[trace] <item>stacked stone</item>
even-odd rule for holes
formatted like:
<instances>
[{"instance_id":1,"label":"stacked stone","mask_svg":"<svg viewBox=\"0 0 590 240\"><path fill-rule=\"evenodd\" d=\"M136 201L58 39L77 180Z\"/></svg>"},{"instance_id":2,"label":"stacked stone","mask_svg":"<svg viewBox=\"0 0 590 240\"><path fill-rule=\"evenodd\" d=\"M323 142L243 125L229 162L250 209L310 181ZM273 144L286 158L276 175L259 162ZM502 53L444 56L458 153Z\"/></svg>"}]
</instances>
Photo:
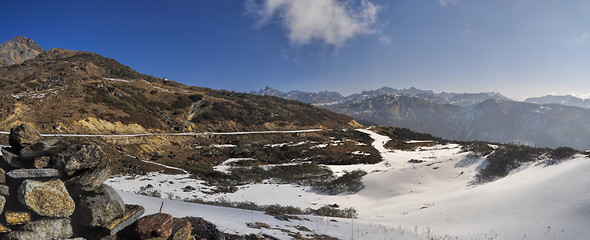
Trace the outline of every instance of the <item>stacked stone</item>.
<instances>
[{"instance_id":1,"label":"stacked stone","mask_svg":"<svg viewBox=\"0 0 590 240\"><path fill-rule=\"evenodd\" d=\"M10 148L1 148L2 155L0 165L0 233L4 235L2 239L66 239L74 237L81 237L87 239L116 239L116 233L137 221L144 211L143 207L136 205L125 205L116 191L103 183L110 175L110 168L99 166L103 153L99 146L88 144L79 144L71 145L59 139L42 140L40 135L32 126L24 124L11 129L9 137Z\"/></svg>"}]
</instances>

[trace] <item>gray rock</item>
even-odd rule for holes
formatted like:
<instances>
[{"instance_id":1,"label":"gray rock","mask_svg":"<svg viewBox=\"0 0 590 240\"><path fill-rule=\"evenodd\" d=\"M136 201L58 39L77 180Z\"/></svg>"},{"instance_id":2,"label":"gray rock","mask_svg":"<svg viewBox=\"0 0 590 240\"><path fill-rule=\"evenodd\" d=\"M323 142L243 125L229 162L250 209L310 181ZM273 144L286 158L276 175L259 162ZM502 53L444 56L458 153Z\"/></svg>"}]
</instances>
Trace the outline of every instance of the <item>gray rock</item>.
<instances>
[{"instance_id":1,"label":"gray rock","mask_svg":"<svg viewBox=\"0 0 590 240\"><path fill-rule=\"evenodd\" d=\"M3 162L13 168L25 168L28 166L28 162L22 161L20 157L14 148L1 148L0 150L3 156L2 158Z\"/></svg>"},{"instance_id":2,"label":"gray rock","mask_svg":"<svg viewBox=\"0 0 590 240\"><path fill-rule=\"evenodd\" d=\"M6 173L7 176L13 179L20 179L41 178L45 178L60 177L63 175L62 174L59 170L55 169L16 169Z\"/></svg>"},{"instance_id":3,"label":"gray rock","mask_svg":"<svg viewBox=\"0 0 590 240\"><path fill-rule=\"evenodd\" d=\"M72 215L76 206L73 200L70 196L63 182L59 179L43 180L26 179L21 184L17 190L17 198L21 204L30 210L41 216L52 217L68 217Z\"/></svg>"},{"instance_id":4,"label":"gray rock","mask_svg":"<svg viewBox=\"0 0 590 240\"><path fill-rule=\"evenodd\" d=\"M9 233L3 237L3 240L35 240L44 239L38 233L30 231L14 231Z\"/></svg>"},{"instance_id":5,"label":"gray rock","mask_svg":"<svg viewBox=\"0 0 590 240\"><path fill-rule=\"evenodd\" d=\"M73 230L71 224L70 219L66 218L59 218L55 219L49 218L44 218L46 219L41 219L31 222L24 226L18 231L12 232L6 235L3 239L14 240L50 240L65 239L71 237L73 234Z\"/></svg>"},{"instance_id":6,"label":"gray rock","mask_svg":"<svg viewBox=\"0 0 590 240\"><path fill-rule=\"evenodd\" d=\"M20 156L23 161L30 161L40 157L53 155L58 153L64 150L68 145L67 143L59 139L49 139L51 140L41 141L36 143L30 146L20 149Z\"/></svg>"},{"instance_id":7,"label":"gray rock","mask_svg":"<svg viewBox=\"0 0 590 240\"><path fill-rule=\"evenodd\" d=\"M21 230L34 232L40 235L41 239L63 239L71 237L73 235L73 231L70 219L66 218L59 218L55 219L49 218L42 219L36 220L22 227Z\"/></svg>"},{"instance_id":8,"label":"gray rock","mask_svg":"<svg viewBox=\"0 0 590 240\"><path fill-rule=\"evenodd\" d=\"M97 145L89 144L76 144L68 147L62 152L55 155L51 157L51 162L55 168L66 172L92 168L97 166L97 165L102 159L103 153L101 149Z\"/></svg>"},{"instance_id":9,"label":"gray rock","mask_svg":"<svg viewBox=\"0 0 590 240\"><path fill-rule=\"evenodd\" d=\"M37 130L30 125L26 124L22 124L12 128L9 135L9 144L13 147L18 150L34 144L41 140L41 136Z\"/></svg>"},{"instance_id":10,"label":"gray rock","mask_svg":"<svg viewBox=\"0 0 590 240\"><path fill-rule=\"evenodd\" d=\"M6 198L4 196L0 196L0 213L4 211L4 209L6 202Z\"/></svg>"},{"instance_id":11,"label":"gray rock","mask_svg":"<svg viewBox=\"0 0 590 240\"><path fill-rule=\"evenodd\" d=\"M110 177L111 172L110 167L106 166L101 167L96 167L92 169L86 171L81 174L66 181L65 183L67 187L70 191L74 190L75 192L79 192L83 191L88 192L93 191L101 187L104 182Z\"/></svg>"},{"instance_id":12,"label":"gray rock","mask_svg":"<svg viewBox=\"0 0 590 240\"><path fill-rule=\"evenodd\" d=\"M79 224L90 227L104 227L111 223L111 221L124 215L125 211L125 206L123 201L116 191L109 186L103 184L96 192L91 192L81 196L76 207L76 212L73 219Z\"/></svg>"},{"instance_id":13,"label":"gray rock","mask_svg":"<svg viewBox=\"0 0 590 240\"><path fill-rule=\"evenodd\" d=\"M10 190L8 186L3 184L0 184L0 195L5 196L10 196Z\"/></svg>"}]
</instances>

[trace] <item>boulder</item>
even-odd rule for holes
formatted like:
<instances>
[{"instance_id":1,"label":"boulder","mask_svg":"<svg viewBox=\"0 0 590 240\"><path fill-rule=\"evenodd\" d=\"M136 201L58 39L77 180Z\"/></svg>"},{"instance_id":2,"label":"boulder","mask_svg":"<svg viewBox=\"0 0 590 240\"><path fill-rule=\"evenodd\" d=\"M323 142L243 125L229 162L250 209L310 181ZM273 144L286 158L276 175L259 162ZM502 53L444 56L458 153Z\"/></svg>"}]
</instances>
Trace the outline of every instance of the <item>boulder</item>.
<instances>
[{"instance_id":1,"label":"boulder","mask_svg":"<svg viewBox=\"0 0 590 240\"><path fill-rule=\"evenodd\" d=\"M0 168L0 184L5 184L6 182L6 171L2 168ZM1 159L3 157L1 156L0 156Z\"/></svg>"},{"instance_id":2,"label":"boulder","mask_svg":"<svg viewBox=\"0 0 590 240\"><path fill-rule=\"evenodd\" d=\"M69 190L77 193L82 191L89 192L93 191L101 187L104 182L110 177L111 172L110 167L106 166L101 167L96 167L92 169L86 171L81 174L70 179L65 182L65 183Z\"/></svg>"},{"instance_id":3,"label":"boulder","mask_svg":"<svg viewBox=\"0 0 590 240\"><path fill-rule=\"evenodd\" d=\"M48 156L43 156L45 157L41 157L34 159L32 163L33 167L39 169L46 168L50 167L49 162L50 164L50 157Z\"/></svg>"},{"instance_id":4,"label":"boulder","mask_svg":"<svg viewBox=\"0 0 590 240\"><path fill-rule=\"evenodd\" d=\"M136 230L139 235L140 239L161 238L166 239L171 236L172 232L173 222L173 218L170 214L162 213L158 213L150 215L140 218L137 222Z\"/></svg>"},{"instance_id":5,"label":"boulder","mask_svg":"<svg viewBox=\"0 0 590 240\"><path fill-rule=\"evenodd\" d=\"M22 161L15 148L1 148L0 150L3 156L2 159L3 163L13 168L25 168L28 166L28 162Z\"/></svg>"},{"instance_id":6,"label":"boulder","mask_svg":"<svg viewBox=\"0 0 590 240\"><path fill-rule=\"evenodd\" d=\"M109 186L103 184L96 192L92 192L82 195L79 200L76 209L76 214L73 216L76 223L89 227L103 227L108 225L111 221L124 215L125 211L125 206L123 201L116 191Z\"/></svg>"},{"instance_id":7,"label":"boulder","mask_svg":"<svg viewBox=\"0 0 590 240\"><path fill-rule=\"evenodd\" d=\"M9 135L9 144L13 147L18 150L34 144L41 140L41 136L39 132L34 128L30 125L26 124L22 124L12 128Z\"/></svg>"},{"instance_id":8,"label":"boulder","mask_svg":"<svg viewBox=\"0 0 590 240\"><path fill-rule=\"evenodd\" d=\"M6 202L6 198L4 196L0 196L0 212L3 212L4 210L4 209Z\"/></svg>"},{"instance_id":9,"label":"boulder","mask_svg":"<svg viewBox=\"0 0 590 240\"><path fill-rule=\"evenodd\" d=\"M7 226L8 225L21 225L26 224L32 221L33 217L31 212L26 211L22 210L6 210L4 213Z\"/></svg>"},{"instance_id":10,"label":"boulder","mask_svg":"<svg viewBox=\"0 0 590 240\"><path fill-rule=\"evenodd\" d=\"M7 185L1 184L0 185L0 195L5 196L10 196L10 189Z\"/></svg>"},{"instance_id":11,"label":"boulder","mask_svg":"<svg viewBox=\"0 0 590 240\"><path fill-rule=\"evenodd\" d=\"M55 169L16 169L11 171L6 174L9 177L13 179L20 179L41 178L45 178L60 177L63 175L62 174L59 170Z\"/></svg>"},{"instance_id":12,"label":"boulder","mask_svg":"<svg viewBox=\"0 0 590 240\"><path fill-rule=\"evenodd\" d=\"M5 236L4 239L14 239L25 240L32 239L30 240L49 239L64 239L68 238L73 235L73 230L69 218L58 218L56 219L46 218L34 221L24 226L18 231L12 232Z\"/></svg>"},{"instance_id":13,"label":"boulder","mask_svg":"<svg viewBox=\"0 0 590 240\"><path fill-rule=\"evenodd\" d=\"M41 141L36 143L30 146L25 147L20 150L20 156L23 161L30 161L40 157L53 155L58 153L64 150L68 145L67 143L59 139L49 139L51 140Z\"/></svg>"},{"instance_id":14,"label":"boulder","mask_svg":"<svg viewBox=\"0 0 590 240\"><path fill-rule=\"evenodd\" d=\"M23 181L17 190L17 197L20 203L24 206L40 216L53 217L68 217L72 215L75 207L75 203L68 193L64 184L60 179L42 180L36 180L28 179Z\"/></svg>"},{"instance_id":15,"label":"boulder","mask_svg":"<svg viewBox=\"0 0 590 240\"><path fill-rule=\"evenodd\" d=\"M91 144L76 144L68 147L63 151L51 157L51 163L55 168L66 172L93 168L97 166L102 159L103 153L99 146Z\"/></svg>"}]
</instances>

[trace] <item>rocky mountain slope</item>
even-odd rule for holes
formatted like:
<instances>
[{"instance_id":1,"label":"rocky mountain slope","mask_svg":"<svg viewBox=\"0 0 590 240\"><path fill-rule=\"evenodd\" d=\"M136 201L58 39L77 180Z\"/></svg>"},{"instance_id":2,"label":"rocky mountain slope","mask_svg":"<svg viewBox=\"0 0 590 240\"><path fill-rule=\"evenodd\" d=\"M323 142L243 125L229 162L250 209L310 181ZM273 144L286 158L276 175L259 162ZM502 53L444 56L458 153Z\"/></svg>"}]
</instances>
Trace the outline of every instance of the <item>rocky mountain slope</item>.
<instances>
[{"instance_id":1,"label":"rocky mountain slope","mask_svg":"<svg viewBox=\"0 0 590 240\"><path fill-rule=\"evenodd\" d=\"M44 52L45 52L37 43L30 39L22 36L18 36L13 39L7 42L0 44L0 67L7 66L15 64L24 62L26 60L31 59Z\"/></svg>"},{"instance_id":2,"label":"rocky mountain slope","mask_svg":"<svg viewBox=\"0 0 590 240\"><path fill-rule=\"evenodd\" d=\"M324 107L356 118L373 122L382 125L391 125L409 128L416 131L425 132L448 139L461 140L478 140L507 143L511 142L544 147L554 147L567 146L583 150L590 149L590 124L587 120L590 116L590 110L560 105L540 105L513 101L495 100L491 99L466 107L433 103L416 97L389 95L385 95L376 97L353 101L349 101Z\"/></svg>"},{"instance_id":3,"label":"rocky mountain slope","mask_svg":"<svg viewBox=\"0 0 590 240\"><path fill-rule=\"evenodd\" d=\"M538 102L544 104L558 101L562 104L541 105L532 103L513 101L497 93L435 93L431 91L413 88L400 90L386 87L380 89L354 94L329 103L319 102L315 105L353 117L363 123L373 123L378 125L403 127L421 132L425 132L448 139L467 141L478 140L508 143L510 142L545 147L553 147L568 146L583 150L590 149L590 123L586 120L590 115L590 110L566 105L579 105L583 103L570 98L562 98L558 97L537 99L529 99L528 102ZM271 93L277 96L287 97L278 91L268 88L257 94L264 94ZM286 95L291 98L295 95Z\"/></svg>"}]
</instances>

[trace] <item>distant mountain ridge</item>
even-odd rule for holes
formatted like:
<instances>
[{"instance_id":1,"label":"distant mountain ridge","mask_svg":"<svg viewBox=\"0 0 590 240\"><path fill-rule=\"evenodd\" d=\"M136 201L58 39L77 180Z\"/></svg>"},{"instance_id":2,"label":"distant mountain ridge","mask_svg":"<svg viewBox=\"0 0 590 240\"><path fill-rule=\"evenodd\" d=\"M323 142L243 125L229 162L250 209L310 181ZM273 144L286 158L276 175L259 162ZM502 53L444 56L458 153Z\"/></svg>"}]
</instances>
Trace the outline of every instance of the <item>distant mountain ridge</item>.
<instances>
[{"instance_id":1,"label":"distant mountain ridge","mask_svg":"<svg viewBox=\"0 0 590 240\"><path fill-rule=\"evenodd\" d=\"M524 101L526 102L538 104L559 104L563 105L579 107L583 108L590 109L590 99L583 99L570 95L554 96L556 95L548 95L541 97L536 97L528 98Z\"/></svg>"},{"instance_id":2,"label":"distant mountain ridge","mask_svg":"<svg viewBox=\"0 0 590 240\"><path fill-rule=\"evenodd\" d=\"M315 105L350 116L362 122L371 122L378 125L403 127L449 139L465 141L477 140L506 143L517 143L542 147L556 147L567 146L583 150L590 150L590 110L577 107L556 104L548 105L514 101L498 93L435 93L429 90L422 90L414 88L401 90L385 87L379 89L351 95L329 103L315 103ZM281 96L280 92L274 91L275 96Z\"/></svg>"},{"instance_id":3,"label":"distant mountain ridge","mask_svg":"<svg viewBox=\"0 0 590 240\"><path fill-rule=\"evenodd\" d=\"M26 60L34 58L41 53L46 52L37 43L30 39L22 36L18 36L7 42L0 44L0 66L7 66L15 64L24 62Z\"/></svg>"},{"instance_id":4,"label":"distant mountain ridge","mask_svg":"<svg viewBox=\"0 0 590 240\"><path fill-rule=\"evenodd\" d=\"M388 87L384 87L374 90L370 90L348 96L344 96L337 92L322 91L320 92L305 92L294 90L285 93L267 86L267 87L258 91L251 91L250 94L266 95L275 96L287 99L300 101L316 105L337 104L335 103L351 100L360 99L382 95L404 95L416 97L439 104L452 104L462 106L466 106L481 102L490 99L510 100L509 98L502 95L503 94L493 92L483 93L448 93L446 92L436 93L430 90L423 90L412 87L408 89L396 89Z\"/></svg>"}]
</instances>

